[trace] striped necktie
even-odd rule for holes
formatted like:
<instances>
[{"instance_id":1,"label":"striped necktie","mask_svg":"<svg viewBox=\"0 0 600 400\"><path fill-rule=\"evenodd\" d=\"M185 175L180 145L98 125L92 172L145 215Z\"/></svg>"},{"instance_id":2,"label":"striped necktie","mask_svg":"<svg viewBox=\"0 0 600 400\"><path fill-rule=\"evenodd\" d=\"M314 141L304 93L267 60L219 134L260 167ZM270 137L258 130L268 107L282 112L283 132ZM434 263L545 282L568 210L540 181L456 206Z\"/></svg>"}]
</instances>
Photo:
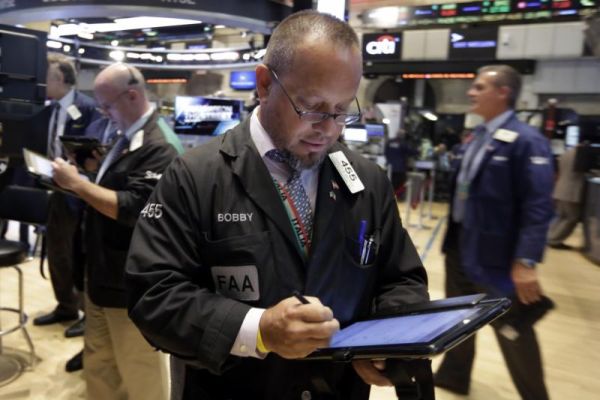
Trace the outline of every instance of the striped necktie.
<instances>
[{"instance_id":1,"label":"striped necktie","mask_svg":"<svg viewBox=\"0 0 600 400\"><path fill-rule=\"evenodd\" d=\"M50 126L49 137L48 150L47 148L49 158L53 159L61 156L61 148L58 138L58 122L61 108L60 103L55 102L51 105L52 109L50 121L51 122Z\"/></svg>"},{"instance_id":2,"label":"striped necktie","mask_svg":"<svg viewBox=\"0 0 600 400\"><path fill-rule=\"evenodd\" d=\"M277 162L287 164L290 168L291 174L286 183L282 185L275 181L280 193L281 197L285 204L291 221L301 245L307 253L310 248L310 244L312 236L313 214L309 198L302 184L300 177L301 171L293 168L290 164L290 158L289 153L274 149L267 152L266 156Z\"/></svg>"},{"instance_id":3,"label":"striped necktie","mask_svg":"<svg viewBox=\"0 0 600 400\"><path fill-rule=\"evenodd\" d=\"M118 139L106 156L101 165L95 181L98 184L108 168L123 152L129 145L129 140L123 133Z\"/></svg>"},{"instance_id":4,"label":"striped necktie","mask_svg":"<svg viewBox=\"0 0 600 400\"><path fill-rule=\"evenodd\" d=\"M464 216L466 201L468 194L470 184L480 164L483 157L482 148L486 142L486 129L485 125L479 125L473 132L473 139L468 145L463 157L457 179L453 202L452 217L455 222L461 223Z\"/></svg>"}]
</instances>

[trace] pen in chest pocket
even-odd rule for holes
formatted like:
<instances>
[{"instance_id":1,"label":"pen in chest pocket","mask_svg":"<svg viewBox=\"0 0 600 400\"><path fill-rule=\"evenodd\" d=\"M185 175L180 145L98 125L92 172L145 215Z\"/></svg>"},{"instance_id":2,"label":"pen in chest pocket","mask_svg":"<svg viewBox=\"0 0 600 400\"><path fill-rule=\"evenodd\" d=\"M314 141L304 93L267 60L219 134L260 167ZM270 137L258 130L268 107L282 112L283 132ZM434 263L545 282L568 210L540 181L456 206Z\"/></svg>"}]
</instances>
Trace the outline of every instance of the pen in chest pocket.
<instances>
[{"instance_id":1,"label":"pen in chest pocket","mask_svg":"<svg viewBox=\"0 0 600 400\"><path fill-rule=\"evenodd\" d=\"M365 242L365 234L366 230L367 222L366 220L361 220L359 230L358 237L359 249L360 253L359 255L360 257L363 253L364 246Z\"/></svg>"}]
</instances>

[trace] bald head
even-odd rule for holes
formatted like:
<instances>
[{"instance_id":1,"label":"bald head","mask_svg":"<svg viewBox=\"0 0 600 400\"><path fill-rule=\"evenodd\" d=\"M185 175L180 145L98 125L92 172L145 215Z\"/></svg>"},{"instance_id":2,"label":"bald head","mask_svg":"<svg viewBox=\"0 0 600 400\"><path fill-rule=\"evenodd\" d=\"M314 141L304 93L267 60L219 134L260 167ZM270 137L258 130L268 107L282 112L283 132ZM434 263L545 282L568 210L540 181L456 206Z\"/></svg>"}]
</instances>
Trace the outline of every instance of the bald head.
<instances>
[{"instance_id":1,"label":"bald head","mask_svg":"<svg viewBox=\"0 0 600 400\"><path fill-rule=\"evenodd\" d=\"M136 68L123 63L117 63L109 66L100 72L96 78L94 84L94 93L100 107L106 114L118 124L121 129L125 130L141 117L150 107L146 94L144 84L144 78L140 71Z\"/></svg>"},{"instance_id":2,"label":"bald head","mask_svg":"<svg viewBox=\"0 0 600 400\"><path fill-rule=\"evenodd\" d=\"M95 88L99 86L109 86L119 90L131 89L139 91L145 96L144 79L140 71L136 68L123 63L117 63L109 66L100 72L95 81Z\"/></svg>"}]
</instances>

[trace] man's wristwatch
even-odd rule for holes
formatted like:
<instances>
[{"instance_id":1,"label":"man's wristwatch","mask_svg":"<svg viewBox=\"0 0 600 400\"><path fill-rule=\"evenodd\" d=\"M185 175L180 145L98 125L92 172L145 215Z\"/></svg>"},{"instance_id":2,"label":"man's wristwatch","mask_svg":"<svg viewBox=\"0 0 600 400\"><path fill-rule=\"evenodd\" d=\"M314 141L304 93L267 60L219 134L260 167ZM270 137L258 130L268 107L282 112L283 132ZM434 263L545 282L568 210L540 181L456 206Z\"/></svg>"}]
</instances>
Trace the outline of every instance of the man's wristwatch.
<instances>
[{"instance_id":1,"label":"man's wristwatch","mask_svg":"<svg viewBox=\"0 0 600 400\"><path fill-rule=\"evenodd\" d=\"M534 269L536 265L536 262L533 260L525 258L520 258L516 260L521 264L530 269Z\"/></svg>"}]
</instances>

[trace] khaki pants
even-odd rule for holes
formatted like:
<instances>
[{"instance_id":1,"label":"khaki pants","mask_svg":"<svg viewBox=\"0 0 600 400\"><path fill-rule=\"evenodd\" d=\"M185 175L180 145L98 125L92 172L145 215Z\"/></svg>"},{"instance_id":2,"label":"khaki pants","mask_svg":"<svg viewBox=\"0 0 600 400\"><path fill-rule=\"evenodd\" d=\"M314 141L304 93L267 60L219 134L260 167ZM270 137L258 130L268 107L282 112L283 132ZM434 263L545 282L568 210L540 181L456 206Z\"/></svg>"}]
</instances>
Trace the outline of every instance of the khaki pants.
<instances>
[{"instance_id":1,"label":"khaki pants","mask_svg":"<svg viewBox=\"0 0 600 400\"><path fill-rule=\"evenodd\" d=\"M116 308L105 308L94 305L86 294L86 322L84 338L84 376L86 383L87 399L92 400L168 400L168 373L167 358L165 354L155 351L146 341L137 328L129 318L126 309Z\"/></svg>"}]
</instances>

